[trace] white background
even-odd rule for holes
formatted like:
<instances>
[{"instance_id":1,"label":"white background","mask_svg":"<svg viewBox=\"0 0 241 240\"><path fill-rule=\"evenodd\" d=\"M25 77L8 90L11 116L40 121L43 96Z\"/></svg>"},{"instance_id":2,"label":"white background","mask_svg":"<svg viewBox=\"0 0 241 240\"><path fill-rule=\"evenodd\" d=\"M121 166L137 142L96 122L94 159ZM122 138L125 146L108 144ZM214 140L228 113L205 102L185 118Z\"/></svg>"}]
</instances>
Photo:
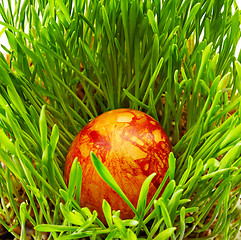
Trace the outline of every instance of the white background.
<instances>
[{"instance_id":1,"label":"white background","mask_svg":"<svg viewBox=\"0 0 241 240\"><path fill-rule=\"evenodd\" d=\"M3 27L0 23L0 44L2 44L8 48L9 48L9 47L5 34L1 34L3 33L1 32L3 28ZM238 44L237 51L236 49L236 54L235 54L237 58L240 48L241 50L241 38ZM237 0L237 4L238 4L240 11L241 9L241 0ZM12 2L12 6L15 6L15 0L10 0ZM7 6L7 2L8 0L3 0L5 6ZM0 51L4 52L4 51L1 47L0 45ZM1 15L0 17L0 21L2 21Z\"/></svg>"}]
</instances>

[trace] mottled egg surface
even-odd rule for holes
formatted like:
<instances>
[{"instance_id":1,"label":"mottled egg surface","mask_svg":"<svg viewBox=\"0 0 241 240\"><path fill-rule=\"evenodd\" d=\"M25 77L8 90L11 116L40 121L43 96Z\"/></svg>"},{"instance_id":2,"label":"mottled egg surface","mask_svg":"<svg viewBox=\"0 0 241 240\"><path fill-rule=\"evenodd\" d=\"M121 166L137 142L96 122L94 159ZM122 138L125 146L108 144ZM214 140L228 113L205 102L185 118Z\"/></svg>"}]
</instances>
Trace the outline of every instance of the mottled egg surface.
<instances>
[{"instance_id":1,"label":"mottled egg surface","mask_svg":"<svg viewBox=\"0 0 241 240\"><path fill-rule=\"evenodd\" d=\"M123 191L136 208L141 187L146 177L155 172L156 175L151 182L147 200L149 202L160 184L168 168L168 157L171 150L171 146L168 137L158 122L148 115L140 111L129 109L117 109L102 114L86 125L77 135L70 148L66 159L65 168L65 180L68 185L69 176L73 160L77 157L82 169L82 184L80 205L87 207L92 211L97 210L99 219L105 222L105 220L102 209L102 203L104 198L111 206L112 210L121 210L120 217L123 219L132 218L134 214L127 204L122 200L116 192L103 181L97 172L90 158L90 153L92 150L95 154L107 168Z\"/></svg>"}]
</instances>

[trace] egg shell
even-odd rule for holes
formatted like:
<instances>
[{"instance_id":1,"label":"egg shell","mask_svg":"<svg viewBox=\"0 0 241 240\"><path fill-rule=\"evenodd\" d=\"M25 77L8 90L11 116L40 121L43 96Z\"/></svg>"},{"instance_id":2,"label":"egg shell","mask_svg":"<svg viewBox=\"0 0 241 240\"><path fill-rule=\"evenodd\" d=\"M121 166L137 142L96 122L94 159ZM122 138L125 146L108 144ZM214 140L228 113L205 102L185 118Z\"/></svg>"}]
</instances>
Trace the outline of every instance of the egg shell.
<instances>
[{"instance_id":1,"label":"egg shell","mask_svg":"<svg viewBox=\"0 0 241 240\"><path fill-rule=\"evenodd\" d=\"M90 122L81 130L72 143L66 158L65 169L65 180L68 185L69 176L73 160L77 157L82 169L82 184L80 206L87 207L92 211L97 210L99 219L105 222L105 218L102 209L102 203L104 198L111 206L112 210L120 210L120 217L123 219L133 218L134 213L115 191L102 180L92 162L90 156L92 150L98 158L107 168L123 191L136 208L142 184L149 175L155 172L156 174L151 183L147 199L147 203L150 201L161 182L168 168L168 158L169 154L172 150L169 140L164 130L158 122L148 115L140 111L129 109L117 109L102 114Z\"/></svg>"}]
</instances>

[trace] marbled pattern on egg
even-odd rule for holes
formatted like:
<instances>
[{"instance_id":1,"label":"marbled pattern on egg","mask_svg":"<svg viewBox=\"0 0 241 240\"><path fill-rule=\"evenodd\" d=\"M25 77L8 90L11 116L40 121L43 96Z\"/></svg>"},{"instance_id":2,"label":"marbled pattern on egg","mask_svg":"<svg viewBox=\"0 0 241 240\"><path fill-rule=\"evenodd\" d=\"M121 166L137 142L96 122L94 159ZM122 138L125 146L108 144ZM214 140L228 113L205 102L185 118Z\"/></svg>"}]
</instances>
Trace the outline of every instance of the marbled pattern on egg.
<instances>
[{"instance_id":1,"label":"marbled pattern on egg","mask_svg":"<svg viewBox=\"0 0 241 240\"><path fill-rule=\"evenodd\" d=\"M108 169L120 187L136 208L141 187L146 177L155 172L157 174L150 185L148 197L149 202L163 178L168 168L168 157L171 150L171 146L168 137L158 122L148 115L140 111L128 109L117 109L105 113L97 117L83 128L76 137L70 148L66 159L65 168L65 181L68 182L71 167L74 159L78 156L78 161L80 162L83 174L82 179L82 185L80 206L88 207L91 211L97 210L99 219L105 222L104 216L102 210L102 205L103 199L107 200L111 206L113 210L121 210L120 217L123 219L132 218L134 215L132 211L116 192L104 182L98 174L90 159L90 152L93 151L96 155Z\"/></svg>"}]
</instances>

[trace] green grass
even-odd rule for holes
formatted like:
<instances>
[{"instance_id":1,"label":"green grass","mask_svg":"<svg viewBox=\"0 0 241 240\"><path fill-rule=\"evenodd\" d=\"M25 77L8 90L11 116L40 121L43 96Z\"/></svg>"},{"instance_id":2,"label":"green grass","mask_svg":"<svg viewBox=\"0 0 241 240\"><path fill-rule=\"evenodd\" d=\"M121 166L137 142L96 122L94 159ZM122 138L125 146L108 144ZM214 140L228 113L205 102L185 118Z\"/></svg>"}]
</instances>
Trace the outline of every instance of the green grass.
<instances>
[{"instance_id":1,"label":"green grass","mask_svg":"<svg viewBox=\"0 0 241 240\"><path fill-rule=\"evenodd\" d=\"M41 239L42 232L50 232L49 239L77 239L87 237L91 239L225 239L234 239L239 233L241 222L240 204L241 186L241 137L240 133L241 123L241 53L237 58L234 56L240 35L240 12L235 1L216 0L212 1L171 0L117 1L82 0L76 1L53 0L37 1L15 1L16 5L0 3L0 13L3 19L0 23L4 28L1 34L6 33L10 47L2 46L11 58L8 63L0 53L0 159L4 164L4 168L0 164L0 216L0 223L18 239L26 239L28 227L34 228L33 239ZM149 114L159 121L171 139L173 151L169 158L169 169L164 180L150 204L145 204L147 191L153 175L149 176L143 184L136 209L131 203L99 160L92 153L92 160L100 175L127 203L136 215L133 219L123 220L119 218L119 211L113 211L107 201L103 200L103 209L108 225L104 226L98 218L98 212L91 213L88 208L80 208L74 196L80 199L81 186L72 178L67 188L63 178L63 172L66 154L72 141L79 131L90 121L105 111L124 107L141 110ZM71 171L80 179L82 175L81 167L76 160ZM20 226L22 230L20 234L13 231L15 226ZM153 212L149 211L154 203ZM157 197L162 190L162 196Z\"/></svg>"}]
</instances>

